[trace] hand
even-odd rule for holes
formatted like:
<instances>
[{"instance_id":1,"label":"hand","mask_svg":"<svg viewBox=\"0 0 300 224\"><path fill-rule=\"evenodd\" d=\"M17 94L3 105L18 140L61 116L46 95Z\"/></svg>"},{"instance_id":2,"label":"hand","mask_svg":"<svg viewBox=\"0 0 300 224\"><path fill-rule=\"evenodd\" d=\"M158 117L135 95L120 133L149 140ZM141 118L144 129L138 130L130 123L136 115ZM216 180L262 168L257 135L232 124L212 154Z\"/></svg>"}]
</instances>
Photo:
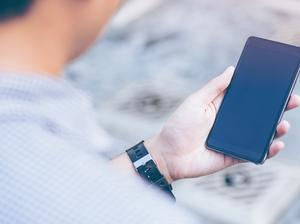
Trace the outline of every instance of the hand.
<instances>
[{"instance_id":1,"label":"hand","mask_svg":"<svg viewBox=\"0 0 300 224\"><path fill-rule=\"evenodd\" d=\"M186 99L185 101L169 119L164 126L160 133L146 141L145 144L158 166L160 170L166 177L170 183L175 180L186 178L197 177L210 174L241 162L241 161L207 149L205 145L206 140L214 122L218 110L224 96L224 93L232 78L234 71L234 67L229 67L224 73L211 81L203 88ZM270 148L269 157L275 156L278 152L284 148L284 142L280 141L274 141ZM282 121L277 128L277 138L281 137L288 132L290 125L287 121ZM300 106L300 97L296 95L292 95L287 108L289 110Z\"/></svg>"}]
</instances>

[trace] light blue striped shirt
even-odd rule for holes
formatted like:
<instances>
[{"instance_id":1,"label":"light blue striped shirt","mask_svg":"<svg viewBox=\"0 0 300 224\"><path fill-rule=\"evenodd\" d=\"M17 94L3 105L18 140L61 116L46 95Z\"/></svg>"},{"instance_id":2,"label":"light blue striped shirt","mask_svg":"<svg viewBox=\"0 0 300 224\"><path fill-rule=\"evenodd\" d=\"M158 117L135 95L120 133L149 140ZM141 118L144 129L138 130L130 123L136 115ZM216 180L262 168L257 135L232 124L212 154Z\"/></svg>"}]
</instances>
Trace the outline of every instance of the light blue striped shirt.
<instances>
[{"instance_id":1,"label":"light blue striped shirt","mask_svg":"<svg viewBox=\"0 0 300 224\"><path fill-rule=\"evenodd\" d=\"M193 218L182 209L168 201L165 197L155 190L147 186L138 178L129 177L114 170L100 153L113 147L113 142L105 132L97 127L94 117L90 99L82 92L71 86L67 81L34 75L24 75L2 74L0 78L0 224L69 223L109 223L147 224L154 223L193 223Z\"/></svg>"}]
</instances>

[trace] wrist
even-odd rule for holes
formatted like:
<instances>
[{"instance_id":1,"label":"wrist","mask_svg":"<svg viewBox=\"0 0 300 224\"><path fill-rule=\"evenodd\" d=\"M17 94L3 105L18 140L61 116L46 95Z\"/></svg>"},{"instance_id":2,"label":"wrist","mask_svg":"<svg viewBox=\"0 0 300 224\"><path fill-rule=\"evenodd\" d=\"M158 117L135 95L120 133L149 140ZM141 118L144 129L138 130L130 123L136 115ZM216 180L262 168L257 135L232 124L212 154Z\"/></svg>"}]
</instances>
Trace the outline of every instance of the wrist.
<instances>
[{"instance_id":1,"label":"wrist","mask_svg":"<svg viewBox=\"0 0 300 224\"><path fill-rule=\"evenodd\" d=\"M164 176L170 185L174 181L170 174L169 170L168 169L167 163L162 153L164 147L162 143L159 138L159 135L155 135L144 142L145 147L146 147L154 161L162 175L164 175Z\"/></svg>"}]
</instances>

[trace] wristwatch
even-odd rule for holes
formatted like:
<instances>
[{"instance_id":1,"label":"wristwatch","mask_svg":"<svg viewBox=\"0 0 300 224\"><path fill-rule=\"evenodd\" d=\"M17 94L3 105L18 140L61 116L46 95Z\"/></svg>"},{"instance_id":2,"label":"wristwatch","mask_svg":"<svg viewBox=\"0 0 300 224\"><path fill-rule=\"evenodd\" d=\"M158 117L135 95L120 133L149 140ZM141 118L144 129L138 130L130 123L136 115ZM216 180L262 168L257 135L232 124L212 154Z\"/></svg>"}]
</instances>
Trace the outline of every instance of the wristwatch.
<instances>
[{"instance_id":1,"label":"wristwatch","mask_svg":"<svg viewBox=\"0 0 300 224\"><path fill-rule=\"evenodd\" d=\"M155 186L156 186L164 192L168 194L171 198L175 200L175 197L172 192L172 186L168 183L166 179L160 172L157 166L146 148L144 144L144 140L138 144L127 150L126 151L135 169L144 180Z\"/></svg>"}]
</instances>

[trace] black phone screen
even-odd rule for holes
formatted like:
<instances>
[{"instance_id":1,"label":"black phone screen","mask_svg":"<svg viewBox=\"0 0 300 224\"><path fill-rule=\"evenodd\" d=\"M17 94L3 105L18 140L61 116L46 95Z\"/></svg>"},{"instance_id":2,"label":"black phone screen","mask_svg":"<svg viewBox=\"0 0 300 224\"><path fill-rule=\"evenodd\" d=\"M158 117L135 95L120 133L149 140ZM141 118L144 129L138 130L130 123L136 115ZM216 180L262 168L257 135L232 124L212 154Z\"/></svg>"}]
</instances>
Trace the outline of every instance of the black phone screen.
<instances>
[{"instance_id":1,"label":"black phone screen","mask_svg":"<svg viewBox=\"0 0 300 224\"><path fill-rule=\"evenodd\" d=\"M247 42L230 85L226 93L216 118L216 120L207 140L207 144L208 148L242 159L258 163L262 163L266 157L270 144L273 139L277 125L281 118L298 75L300 62L300 48L254 37L250 37Z\"/></svg>"}]
</instances>

